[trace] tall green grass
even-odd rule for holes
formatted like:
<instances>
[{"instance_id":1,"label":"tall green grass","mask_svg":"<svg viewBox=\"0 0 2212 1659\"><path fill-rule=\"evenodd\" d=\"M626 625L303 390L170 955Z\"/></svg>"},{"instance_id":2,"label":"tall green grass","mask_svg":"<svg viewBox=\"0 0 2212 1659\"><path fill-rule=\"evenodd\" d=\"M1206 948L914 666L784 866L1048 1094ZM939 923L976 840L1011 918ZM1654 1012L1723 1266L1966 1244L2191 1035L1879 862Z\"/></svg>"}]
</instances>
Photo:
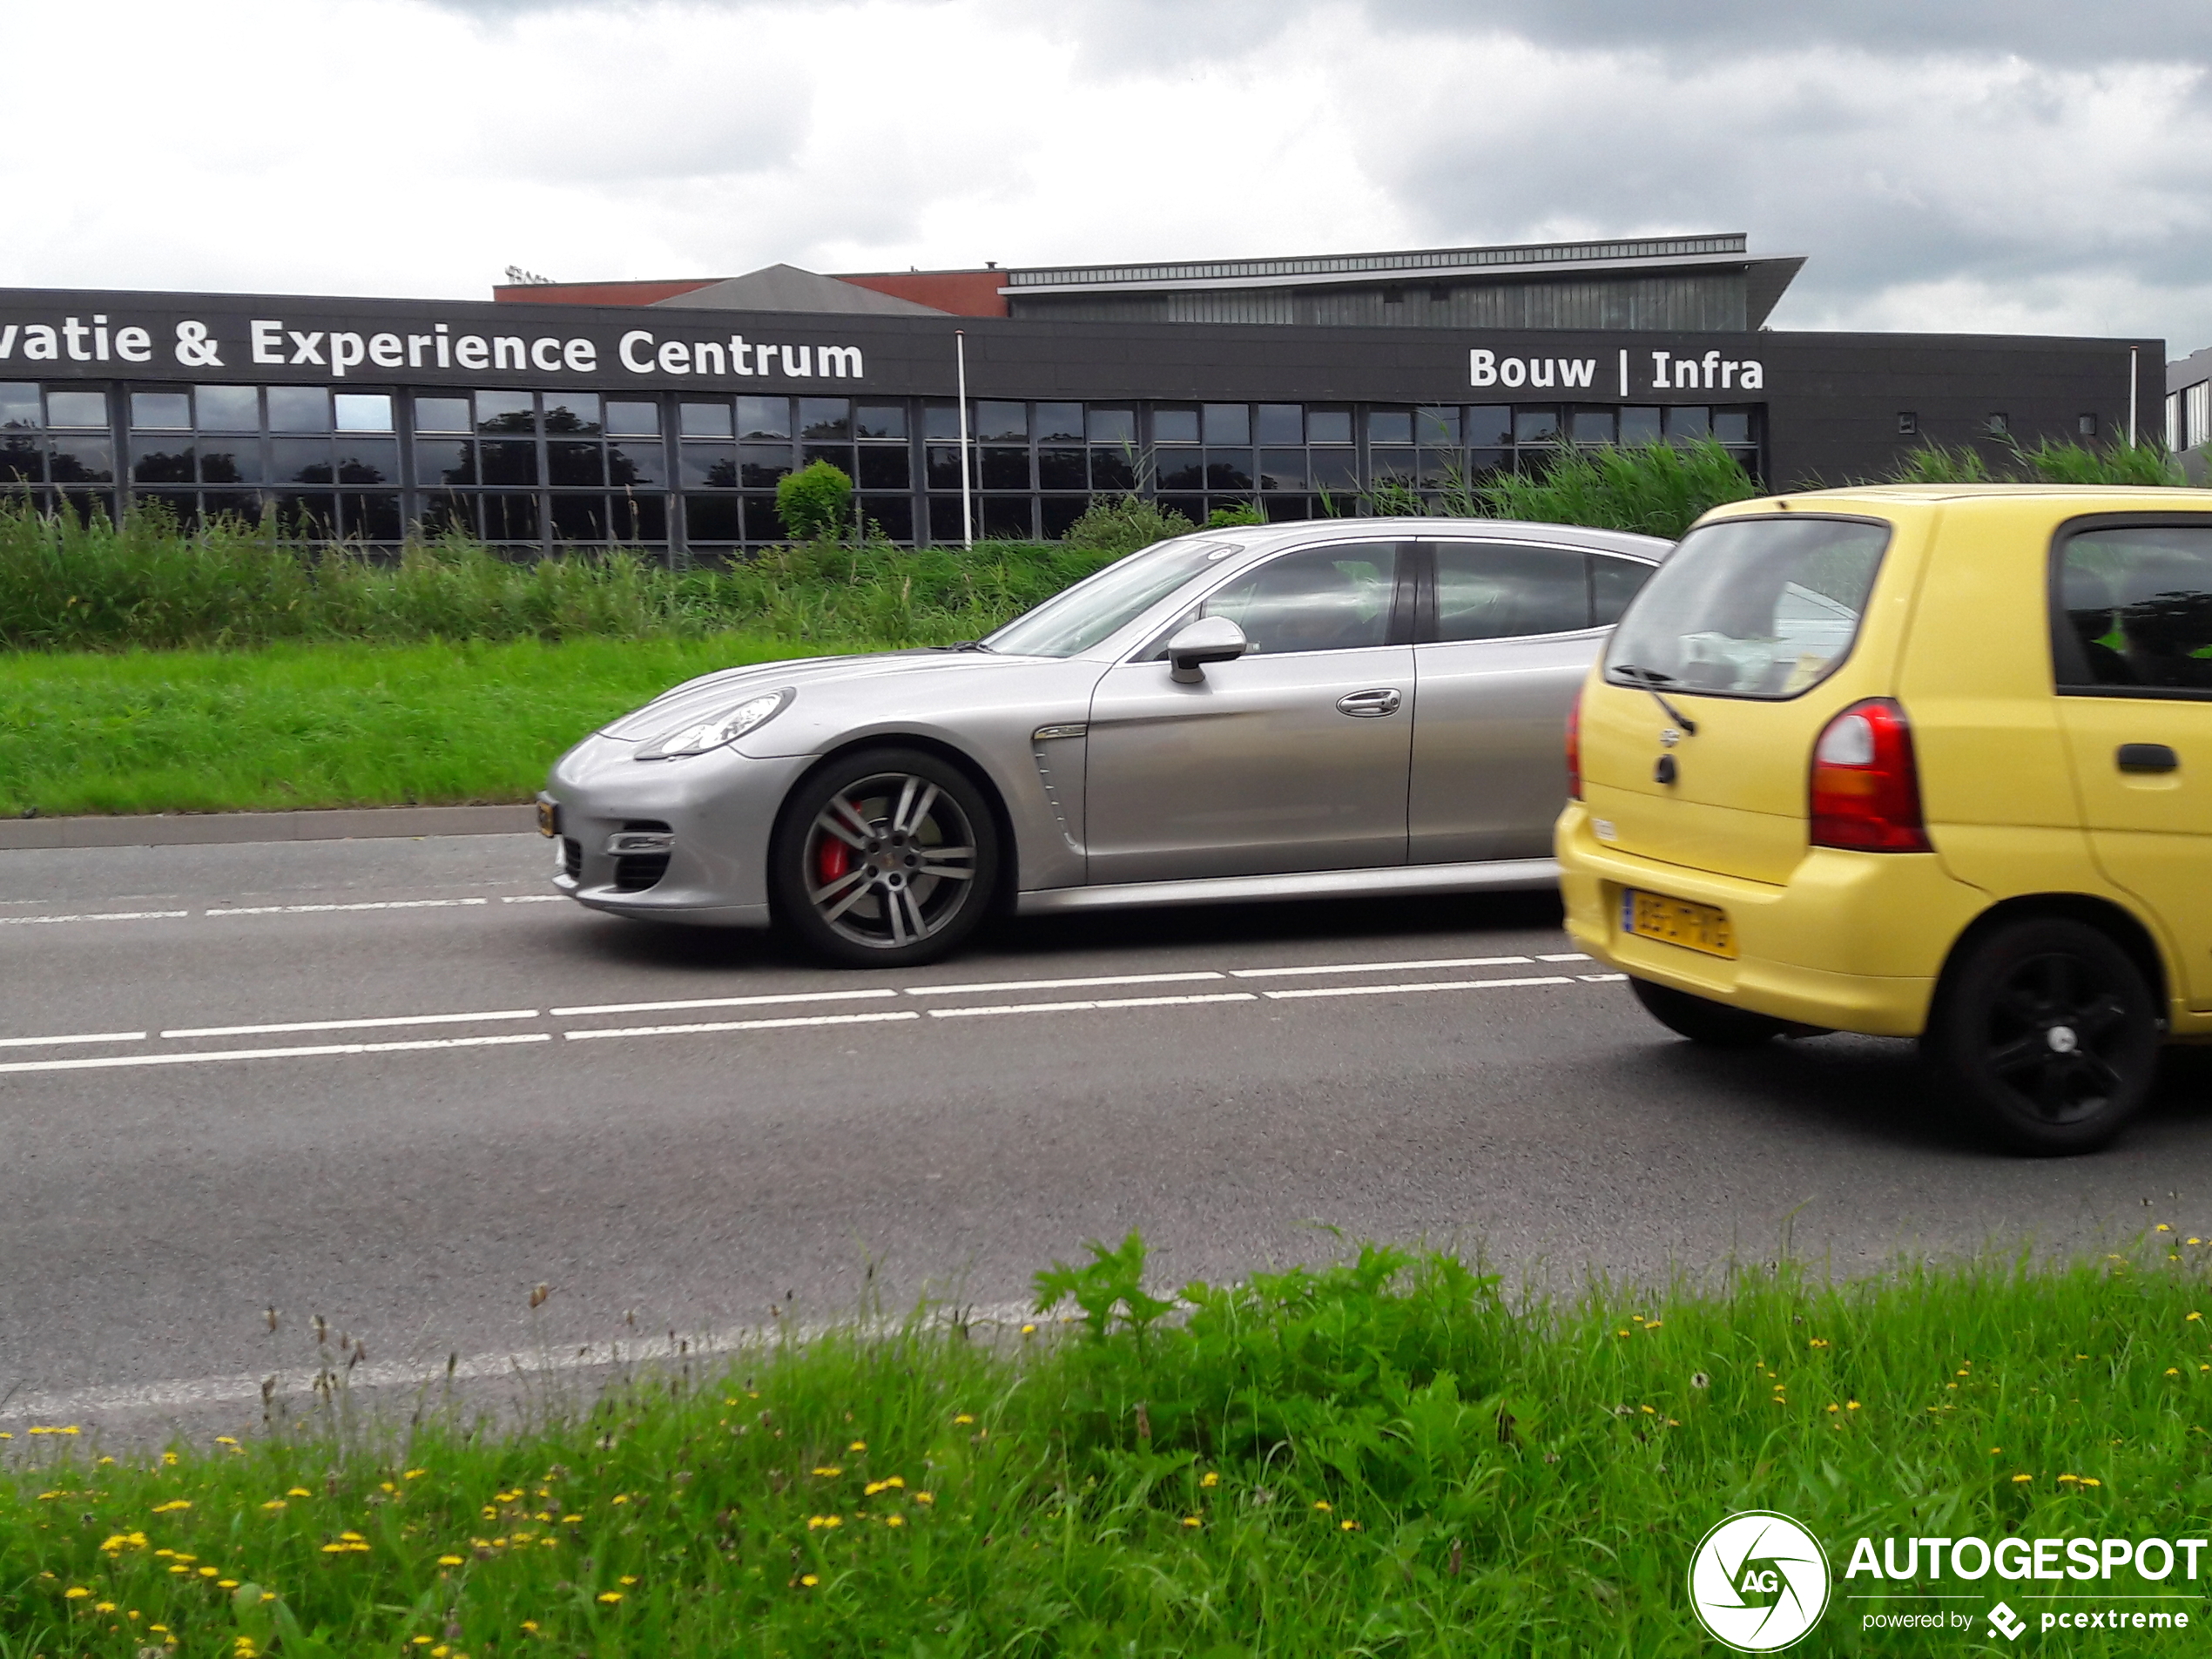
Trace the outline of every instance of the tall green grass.
<instances>
[{"instance_id":1,"label":"tall green grass","mask_svg":"<svg viewBox=\"0 0 2212 1659\"><path fill-rule=\"evenodd\" d=\"M2000 482L2059 484L2182 487L2187 482L2177 460L2161 445L2121 443L2096 446L2043 439L2031 448L2014 442L2006 446L1994 465L1982 451L1964 445L1955 449L1938 444L1922 446L1906 455L1889 474L1889 482L1943 483Z\"/></svg>"},{"instance_id":2,"label":"tall green grass","mask_svg":"<svg viewBox=\"0 0 2212 1659\"><path fill-rule=\"evenodd\" d=\"M1855 1535L2202 1537L2212 1515L2212 1462L2202 1448L2212 1386L2203 1249L2161 1234L2127 1257L2041 1269L2023 1259L1905 1268L1866 1283L1824 1284L1792 1267L1743 1267L1719 1290L1600 1291L1573 1305L1517 1299L1463 1260L1369 1247L1338 1264L1151 1293L1138 1240L1039 1275L1040 1306L1072 1313L988 1343L947 1319L844 1326L813 1341L771 1343L719 1368L639 1373L600 1397L504 1430L465 1420L434 1391L380 1432L341 1410L237 1446L202 1440L150 1456L104 1451L65 1421L21 1432L0 1480L0 1656L266 1655L1695 1655L1716 1650L1694 1624L1683 1581L1700 1536L1732 1510L1781 1510L1827 1543L1838 1592L1807 1652L1925 1653L1923 1633L1861 1629L1865 1612L1927 1608L1898 1594L1962 1587L1842 1580ZM2141 1633L2070 1632L2069 1654L2133 1654ZM2099 1588L1988 1581L1974 1615L2005 1596ZM2201 1623L2206 1581L2166 1583ZM350 1356L325 1346L314 1357L334 1381Z\"/></svg>"},{"instance_id":3,"label":"tall green grass","mask_svg":"<svg viewBox=\"0 0 2212 1659\"><path fill-rule=\"evenodd\" d=\"M282 643L248 651L184 650L0 654L0 815L271 810L368 806L528 801L543 785L552 760L585 734L682 680L717 669L833 650L832 642L723 633L622 640L435 641L408 645Z\"/></svg>"},{"instance_id":4,"label":"tall green grass","mask_svg":"<svg viewBox=\"0 0 2212 1659\"><path fill-rule=\"evenodd\" d=\"M1760 488L1725 447L1709 438L1678 445L1581 446L1562 443L1534 473L1496 474L1480 480L1455 475L1433 499L1406 485L1386 481L1365 498L1375 513L1502 518L1630 531L1674 540L1711 506L1758 496Z\"/></svg>"},{"instance_id":5,"label":"tall green grass","mask_svg":"<svg viewBox=\"0 0 2212 1659\"><path fill-rule=\"evenodd\" d=\"M972 550L807 543L772 550L743 564L672 573L630 551L509 562L465 539L411 545L395 561L287 539L272 520L256 527L223 520L186 535L158 508L132 512L121 523L38 514L0 502L0 649L46 651L195 646L250 647L279 641L638 638L738 630L799 640L867 640L883 645L952 643L990 630L1110 560L1110 550L988 542Z\"/></svg>"}]
</instances>

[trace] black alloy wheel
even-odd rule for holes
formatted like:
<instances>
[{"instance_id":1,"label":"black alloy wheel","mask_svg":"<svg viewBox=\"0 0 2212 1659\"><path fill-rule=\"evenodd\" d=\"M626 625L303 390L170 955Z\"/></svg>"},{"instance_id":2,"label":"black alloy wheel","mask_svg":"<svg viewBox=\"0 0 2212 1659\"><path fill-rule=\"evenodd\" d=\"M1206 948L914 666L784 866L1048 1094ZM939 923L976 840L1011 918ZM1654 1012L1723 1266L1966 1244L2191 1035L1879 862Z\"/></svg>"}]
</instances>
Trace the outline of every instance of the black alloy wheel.
<instances>
[{"instance_id":1,"label":"black alloy wheel","mask_svg":"<svg viewBox=\"0 0 2212 1659\"><path fill-rule=\"evenodd\" d=\"M1791 1028L1784 1022L1632 976L1629 988L1646 1011L1676 1034L1702 1046L1738 1049L1757 1047Z\"/></svg>"},{"instance_id":2,"label":"black alloy wheel","mask_svg":"<svg viewBox=\"0 0 2212 1659\"><path fill-rule=\"evenodd\" d=\"M886 748L858 752L809 775L786 802L770 849L770 896L779 923L814 954L848 966L890 967L926 963L948 954L971 934L988 911L1000 866L996 831L990 808L971 780L959 768L925 751Z\"/></svg>"},{"instance_id":3,"label":"black alloy wheel","mask_svg":"<svg viewBox=\"0 0 2212 1659\"><path fill-rule=\"evenodd\" d=\"M2003 925L1970 942L1948 973L1921 1043L1939 1082L2008 1149L2028 1155L2062 1155L2092 1150L2109 1142L2144 1103L2155 1082L2161 1042L2159 1012L2154 994L2136 964L2107 934L2084 921L2047 916Z\"/></svg>"}]
</instances>

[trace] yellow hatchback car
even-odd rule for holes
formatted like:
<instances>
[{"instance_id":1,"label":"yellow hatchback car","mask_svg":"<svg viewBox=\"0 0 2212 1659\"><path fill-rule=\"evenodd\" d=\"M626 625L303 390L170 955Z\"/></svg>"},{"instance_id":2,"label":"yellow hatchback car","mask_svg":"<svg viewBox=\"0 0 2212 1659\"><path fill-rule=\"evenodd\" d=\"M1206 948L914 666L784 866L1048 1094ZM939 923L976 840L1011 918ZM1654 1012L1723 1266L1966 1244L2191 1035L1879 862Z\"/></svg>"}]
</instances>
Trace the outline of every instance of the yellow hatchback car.
<instances>
[{"instance_id":1,"label":"yellow hatchback car","mask_svg":"<svg viewBox=\"0 0 2212 1659\"><path fill-rule=\"evenodd\" d=\"M1830 1029L1919 1039L1943 1087L2013 1148L2034 1154L2083 1151L2107 1142L2145 1102L2164 1041L2212 1038L2212 490L2022 486L1895 486L1806 493L1732 504L1704 516L1632 602L1582 689L1568 738L1572 796L1556 830L1569 933L1594 956L1625 972L1645 1008L1685 1038L1726 1047Z\"/></svg>"}]
</instances>

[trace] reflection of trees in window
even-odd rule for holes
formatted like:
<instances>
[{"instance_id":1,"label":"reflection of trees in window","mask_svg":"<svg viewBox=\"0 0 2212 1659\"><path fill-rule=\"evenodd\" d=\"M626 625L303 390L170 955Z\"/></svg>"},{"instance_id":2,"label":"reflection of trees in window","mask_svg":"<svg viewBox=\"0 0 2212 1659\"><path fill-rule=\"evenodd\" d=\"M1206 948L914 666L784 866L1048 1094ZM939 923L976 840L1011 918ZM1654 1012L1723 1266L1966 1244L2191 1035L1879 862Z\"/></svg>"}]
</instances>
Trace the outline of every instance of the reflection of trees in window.
<instances>
[{"instance_id":1,"label":"reflection of trees in window","mask_svg":"<svg viewBox=\"0 0 2212 1659\"><path fill-rule=\"evenodd\" d=\"M43 475L44 447L37 438L11 431L0 440L0 482L37 482Z\"/></svg>"},{"instance_id":2,"label":"reflection of trees in window","mask_svg":"<svg viewBox=\"0 0 2212 1659\"><path fill-rule=\"evenodd\" d=\"M235 484L249 482L239 468L235 453L221 451L202 451L199 457L200 475L203 482L216 484Z\"/></svg>"},{"instance_id":3,"label":"reflection of trees in window","mask_svg":"<svg viewBox=\"0 0 2212 1659\"><path fill-rule=\"evenodd\" d=\"M709 488L722 489L735 489L738 484L737 463L734 457L725 457L717 460L707 470L704 482Z\"/></svg>"},{"instance_id":4,"label":"reflection of trees in window","mask_svg":"<svg viewBox=\"0 0 2212 1659\"><path fill-rule=\"evenodd\" d=\"M342 457L338 464L336 475L338 482L358 485L374 484L390 482L382 469L369 462L353 456Z\"/></svg>"},{"instance_id":5,"label":"reflection of trees in window","mask_svg":"<svg viewBox=\"0 0 2212 1659\"><path fill-rule=\"evenodd\" d=\"M602 429L598 421L583 420L574 410L563 406L555 405L547 408L544 414L544 428L548 434L576 434L596 435ZM485 429L529 431L528 415L514 416L499 416L485 425ZM500 427L498 421L517 420L523 423L518 426Z\"/></svg>"},{"instance_id":6,"label":"reflection of trees in window","mask_svg":"<svg viewBox=\"0 0 2212 1659\"><path fill-rule=\"evenodd\" d=\"M107 459L107 445L96 442L57 445L51 457L51 477L57 483L107 483L112 482L112 468Z\"/></svg>"},{"instance_id":7,"label":"reflection of trees in window","mask_svg":"<svg viewBox=\"0 0 2212 1659\"><path fill-rule=\"evenodd\" d=\"M139 483L191 483L193 480L193 451L188 447L179 450L159 450L138 455L133 463L132 476Z\"/></svg>"},{"instance_id":8,"label":"reflection of trees in window","mask_svg":"<svg viewBox=\"0 0 2212 1659\"><path fill-rule=\"evenodd\" d=\"M528 410L491 415L478 421L477 430L484 434L515 434L531 435L536 431L535 416ZM549 426L552 419L549 415Z\"/></svg>"},{"instance_id":9,"label":"reflection of trees in window","mask_svg":"<svg viewBox=\"0 0 2212 1659\"><path fill-rule=\"evenodd\" d=\"M610 446L607 457L607 475L609 483L617 488L626 488L658 482L657 475L649 475L623 448Z\"/></svg>"}]
</instances>

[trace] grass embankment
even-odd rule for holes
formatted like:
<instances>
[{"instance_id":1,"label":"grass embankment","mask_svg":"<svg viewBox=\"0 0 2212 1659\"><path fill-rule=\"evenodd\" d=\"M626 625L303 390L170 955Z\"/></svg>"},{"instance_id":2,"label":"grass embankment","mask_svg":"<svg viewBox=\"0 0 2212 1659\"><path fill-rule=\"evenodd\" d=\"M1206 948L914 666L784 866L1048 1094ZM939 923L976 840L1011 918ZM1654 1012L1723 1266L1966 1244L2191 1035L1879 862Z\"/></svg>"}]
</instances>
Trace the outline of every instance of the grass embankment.
<instances>
[{"instance_id":1,"label":"grass embankment","mask_svg":"<svg viewBox=\"0 0 2212 1659\"><path fill-rule=\"evenodd\" d=\"M543 786L551 760L584 734L686 678L728 666L833 650L833 646L734 634L619 641L435 643L409 645L278 644L252 651L0 654L0 814L134 813L528 801Z\"/></svg>"},{"instance_id":2,"label":"grass embankment","mask_svg":"<svg viewBox=\"0 0 2212 1659\"><path fill-rule=\"evenodd\" d=\"M1141 1244L1042 1281L1045 1300L1073 1289L1086 1316L994 1349L937 1324L765 1348L723 1375L639 1377L570 1420L474 1433L435 1409L395 1439L325 1432L106 1460L64 1424L17 1447L54 1454L0 1475L0 1655L261 1654L1684 1654L1706 1652L1682 1589L1689 1554L1710 1525L1737 1508L1780 1509L1824 1540L1839 1582L1853 1535L2203 1536L2212 1498L2204 1251L2157 1236L2132 1257L2047 1271L2020 1264L1921 1269L1845 1287L1753 1269L1723 1294L1603 1295L1575 1308L1514 1305L1457 1260L1366 1250L1354 1263L1185 1291L1180 1320L1141 1291ZM1925 1652L1920 1633L1860 1630L1869 1602L1837 1599L1813 1642L1820 1652ZM2131 1637L2079 1632L2068 1652L2125 1653ZM2048 1588L1986 1581L1988 1599Z\"/></svg>"}]
</instances>

